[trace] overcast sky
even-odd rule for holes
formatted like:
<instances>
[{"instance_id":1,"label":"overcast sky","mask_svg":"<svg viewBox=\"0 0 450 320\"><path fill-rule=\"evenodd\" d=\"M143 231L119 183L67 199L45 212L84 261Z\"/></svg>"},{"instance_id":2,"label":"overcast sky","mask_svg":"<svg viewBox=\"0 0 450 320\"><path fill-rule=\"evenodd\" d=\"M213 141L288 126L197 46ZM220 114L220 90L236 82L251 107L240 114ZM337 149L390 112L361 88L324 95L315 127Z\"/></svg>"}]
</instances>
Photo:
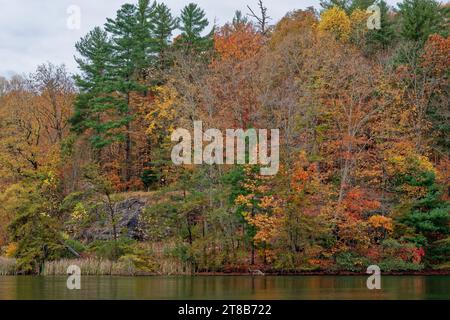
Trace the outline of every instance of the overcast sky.
<instances>
[{"instance_id":1,"label":"overcast sky","mask_svg":"<svg viewBox=\"0 0 450 320\"><path fill-rule=\"evenodd\" d=\"M75 54L74 43L95 26L102 26L107 17L114 17L118 7L127 2L134 3L138 0L0 0L0 76L11 77L12 74L33 72L39 64L48 61L58 64L64 63L70 72L78 71L73 58ZM184 5L191 1L200 5L205 11L211 23L215 20L220 25L232 19L235 10L247 12L246 5L250 4L254 9L258 0L165 0L159 1L167 4L177 16ZM265 0L269 15L276 21L283 17L285 13L294 9L303 9L309 6L319 7L319 0ZM69 17L68 8L73 5L78 6L81 11L81 20L80 29L76 30L67 27L67 21ZM394 0L387 0L388 3L395 4Z\"/></svg>"}]
</instances>

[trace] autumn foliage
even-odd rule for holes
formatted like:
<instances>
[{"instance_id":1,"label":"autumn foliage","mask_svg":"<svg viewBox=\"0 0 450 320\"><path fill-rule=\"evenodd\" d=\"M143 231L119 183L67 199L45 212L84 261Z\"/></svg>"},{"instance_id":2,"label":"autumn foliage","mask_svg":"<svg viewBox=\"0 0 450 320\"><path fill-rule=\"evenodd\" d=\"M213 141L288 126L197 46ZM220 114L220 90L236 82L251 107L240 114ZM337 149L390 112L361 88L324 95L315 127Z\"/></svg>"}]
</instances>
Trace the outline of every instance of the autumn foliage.
<instances>
[{"instance_id":1,"label":"autumn foliage","mask_svg":"<svg viewBox=\"0 0 450 320\"><path fill-rule=\"evenodd\" d=\"M237 14L231 23L209 29L204 11L194 4L184 7L180 21L174 18L167 7L141 0L138 5L126 4L118 11L116 19L109 19L104 29L96 28L76 44L81 72L73 81L64 68L45 64L29 77L18 77L0 82L0 246L6 256L15 256L24 272L37 272L44 261L65 258L67 243L88 255L129 261L158 273L168 262L196 272L259 269L288 272L317 271L363 271L372 263L389 272L449 267L449 190L450 164L448 87L450 39L440 23L430 28L425 41L412 41L404 35L391 42L393 24L407 23L385 7L382 30L367 30L365 8L331 6L318 14L313 10L294 10L272 26L263 26ZM178 127L191 129L195 120L202 120L205 127L223 130L241 128L280 129L280 170L276 176L261 176L257 165L197 165L175 166L171 160L171 133ZM128 199L145 202L139 219L121 230L118 211ZM103 227L101 235L92 235L92 225ZM404 6L398 14L406 18L409 9ZM172 40L172 32L179 26L180 35ZM159 250L142 249L152 246Z\"/></svg>"}]
</instances>

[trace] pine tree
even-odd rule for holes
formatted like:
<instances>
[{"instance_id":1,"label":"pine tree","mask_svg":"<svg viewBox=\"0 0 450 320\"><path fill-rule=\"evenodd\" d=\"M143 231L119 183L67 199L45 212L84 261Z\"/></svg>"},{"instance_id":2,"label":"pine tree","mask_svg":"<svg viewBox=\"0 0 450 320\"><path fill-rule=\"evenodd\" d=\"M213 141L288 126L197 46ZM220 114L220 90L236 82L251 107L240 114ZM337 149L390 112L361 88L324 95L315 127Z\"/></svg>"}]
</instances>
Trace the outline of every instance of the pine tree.
<instances>
[{"instance_id":1,"label":"pine tree","mask_svg":"<svg viewBox=\"0 0 450 320\"><path fill-rule=\"evenodd\" d=\"M329 9L333 7L337 7L347 12L345 13L349 13L349 12L352 2L351 0L321 0L320 2L320 6L325 10Z\"/></svg>"},{"instance_id":2,"label":"pine tree","mask_svg":"<svg viewBox=\"0 0 450 320\"><path fill-rule=\"evenodd\" d=\"M195 4L191 3L184 7L181 13L180 21L180 25L179 27L182 32L180 39L178 43L180 44L188 51L192 50L197 51L203 51L208 49L212 47L212 37L214 33L214 29L206 36L201 35L209 24L204 11L199 7Z\"/></svg>"},{"instance_id":3,"label":"pine tree","mask_svg":"<svg viewBox=\"0 0 450 320\"><path fill-rule=\"evenodd\" d=\"M240 27L244 25L247 25L249 22L248 18L242 14L242 12L236 9L235 14L232 20L232 25L236 31Z\"/></svg>"},{"instance_id":4,"label":"pine tree","mask_svg":"<svg viewBox=\"0 0 450 320\"><path fill-rule=\"evenodd\" d=\"M385 49L391 44L395 36L393 24L389 16L389 8L385 1L381 0L377 4L380 8L380 29L369 30L367 34L367 44L370 49L380 48Z\"/></svg>"},{"instance_id":5,"label":"pine tree","mask_svg":"<svg viewBox=\"0 0 450 320\"><path fill-rule=\"evenodd\" d=\"M124 109L125 139L124 147L125 151L125 160L124 181L128 183L131 179L132 151L131 128L131 121L133 117L133 111L130 106L131 94L137 92L142 94L146 92L145 80L149 68L154 62L152 32L152 21L156 4L150 4L150 0L140 0L137 6L129 4L125 4L119 10L115 19L107 19L105 26L106 31L112 35L112 43L113 51L111 69L113 75L112 88L122 98L121 107Z\"/></svg>"},{"instance_id":6,"label":"pine tree","mask_svg":"<svg viewBox=\"0 0 450 320\"><path fill-rule=\"evenodd\" d=\"M398 4L399 8L401 31L401 36L406 40L422 42L425 42L430 34L443 32L445 30L443 17L439 2L432 0L405 0L404 2Z\"/></svg>"},{"instance_id":7,"label":"pine tree","mask_svg":"<svg viewBox=\"0 0 450 320\"><path fill-rule=\"evenodd\" d=\"M170 37L172 36L172 32L177 28L178 24L178 19L173 17L169 8L163 3L156 5L153 26L153 36L155 40L155 51L161 53L167 49L170 43Z\"/></svg>"},{"instance_id":8,"label":"pine tree","mask_svg":"<svg viewBox=\"0 0 450 320\"><path fill-rule=\"evenodd\" d=\"M353 0L349 6L349 11L352 12L357 9L365 10L371 5L376 3L376 1L372 0Z\"/></svg>"},{"instance_id":9,"label":"pine tree","mask_svg":"<svg viewBox=\"0 0 450 320\"><path fill-rule=\"evenodd\" d=\"M106 32L97 26L76 44L76 48L80 56L76 60L82 73L74 78L80 91L75 103L75 110L74 114L70 120L73 130L79 134L84 132L89 129L92 129L92 134L90 138L91 143L95 148L100 149L109 144L122 139L122 134L117 130L125 124L123 104L117 98L112 95L110 67L112 56L112 48Z\"/></svg>"}]
</instances>

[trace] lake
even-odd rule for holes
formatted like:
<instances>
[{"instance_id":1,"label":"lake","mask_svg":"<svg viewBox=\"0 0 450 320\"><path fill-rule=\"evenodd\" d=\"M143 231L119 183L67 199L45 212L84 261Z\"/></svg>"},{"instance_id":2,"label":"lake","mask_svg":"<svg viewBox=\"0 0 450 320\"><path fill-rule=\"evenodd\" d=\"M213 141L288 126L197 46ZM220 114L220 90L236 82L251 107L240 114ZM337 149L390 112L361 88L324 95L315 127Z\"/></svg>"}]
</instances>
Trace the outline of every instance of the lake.
<instances>
[{"instance_id":1,"label":"lake","mask_svg":"<svg viewBox=\"0 0 450 320\"><path fill-rule=\"evenodd\" d=\"M381 278L382 290L368 290L366 286L367 277L363 276L212 276L160 276L138 277L95 277L85 276L81 278L81 290L68 290L66 286L67 277L0 276L0 300L15 299L160 299L186 299L190 300L219 299L272 299L276 300L343 299L450 299L450 276L385 276Z\"/></svg>"}]
</instances>

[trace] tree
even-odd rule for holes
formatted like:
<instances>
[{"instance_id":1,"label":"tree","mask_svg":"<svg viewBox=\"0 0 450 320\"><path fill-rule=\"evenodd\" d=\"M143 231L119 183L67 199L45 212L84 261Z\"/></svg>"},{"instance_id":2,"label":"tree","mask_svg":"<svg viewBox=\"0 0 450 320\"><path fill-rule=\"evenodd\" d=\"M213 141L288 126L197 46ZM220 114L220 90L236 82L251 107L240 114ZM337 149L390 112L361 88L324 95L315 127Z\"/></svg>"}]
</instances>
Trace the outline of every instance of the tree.
<instances>
[{"instance_id":1,"label":"tree","mask_svg":"<svg viewBox=\"0 0 450 320\"><path fill-rule=\"evenodd\" d=\"M243 25L247 25L248 23L249 22L247 17L243 15L241 11L237 10L236 9L235 14L232 20L232 26L236 29Z\"/></svg>"},{"instance_id":2,"label":"tree","mask_svg":"<svg viewBox=\"0 0 450 320\"><path fill-rule=\"evenodd\" d=\"M449 237L450 205L443 197L443 186L439 185L436 179L436 170L426 157L420 155L407 143L402 144L397 144L393 150L388 150L388 164L387 171L390 176L390 182L392 187L399 195L399 202L396 216L398 225L396 227L398 232L403 238L419 247L425 247L426 257L429 262L433 261L433 256L429 249L434 246L440 246L435 243Z\"/></svg>"},{"instance_id":3,"label":"tree","mask_svg":"<svg viewBox=\"0 0 450 320\"><path fill-rule=\"evenodd\" d=\"M351 24L351 30L350 41L360 47L363 47L366 41L367 31L368 31L367 26L367 20L370 16L366 12L360 9L356 9L352 11L349 17Z\"/></svg>"},{"instance_id":4,"label":"tree","mask_svg":"<svg viewBox=\"0 0 450 320\"><path fill-rule=\"evenodd\" d=\"M66 70L64 65L56 66L50 63L38 66L36 73L31 75L33 89L44 101L41 108L39 108L39 112L44 128L51 143L61 143L63 139L67 136L68 132L69 119L72 113L72 105L74 100L75 92L74 84L71 77Z\"/></svg>"},{"instance_id":5,"label":"tree","mask_svg":"<svg viewBox=\"0 0 450 320\"><path fill-rule=\"evenodd\" d=\"M405 40L416 41L423 43L425 42L430 34L443 32L445 29L444 20L439 2L432 0L406 0L403 2L398 4L399 10L401 31L401 35Z\"/></svg>"},{"instance_id":6,"label":"tree","mask_svg":"<svg viewBox=\"0 0 450 320\"><path fill-rule=\"evenodd\" d=\"M272 19L271 18L267 13L267 9L264 5L262 0L258 0L258 8L260 12L259 15L255 13L251 7L247 6L250 12L249 16L255 19L256 19L258 28L261 33L261 34L265 36L269 30L268 23L268 21Z\"/></svg>"},{"instance_id":7,"label":"tree","mask_svg":"<svg viewBox=\"0 0 450 320\"><path fill-rule=\"evenodd\" d=\"M441 159L450 153L450 107L448 103L449 97L449 93L448 89L449 83L448 71L450 66L450 62L448 58L450 51L450 37L445 38L439 35L431 35L425 44L423 53L420 59L421 78L422 78L425 95L428 99L428 106L426 112L427 117L432 125L429 131L433 139L431 143L435 152Z\"/></svg>"},{"instance_id":8,"label":"tree","mask_svg":"<svg viewBox=\"0 0 450 320\"><path fill-rule=\"evenodd\" d=\"M336 7L332 7L326 10L321 14L321 18L319 24L319 30L329 32L335 35L336 39L341 39L343 42L349 39L351 31L351 23L349 18L343 9Z\"/></svg>"},{"instance_id":9,"label":"tree","mask_svg":"<svg viewBox=\"0 0 450 320\"><path fill-rule=\"evenodd\" d=\"M139 0L137 5L125 4L117 11L115 19L108 18L105 24L105 29L111 36L111 43L113 51L112 59L112 63L115 68L114 76L116 76L117 85L124 95L128 94L127 90L120 87L127 87L129 91L141 89L137 81L145 78L146 69L150 66L154 59L151 54L155 50L152 46L152 24L154 21L154 17L156 5L155 3L150 4L150 0Z\"/></svg>"},{"instance_id":10,"label":"tree","mask_svg":"<svg viewBox=\"0 0 450 320\"><path fill-rule=\"evenodd\" d=\"M325 10L331 9L331 8L335 7L343 10L346 12L348 12L351 6L352 1L350 0L321 0L320 2L320 6Z\"/></svg>"},{"instance_id":11,"label":"tree","mask_svg":"<svg viewBox=\"0 0 450 320\"><path fill-rule=\"evenodd\" d=\"M25 273L42 273L45 260L54 260L60 257L63 252L64 246L61 235L61 224L58 223L58 195L57 190L58 182L56 177L52 171L41 171L39 174L20 183L11 186L2 196L4 205L3 210L14 210L15 214L8 226L8 231L9 239L17 245L14 255L18 260L18 266L19 270Z\"/></svg>"},{"instance_id":12,"label":"tree","mask_svg":"<svg viewBox=\"0 0 450 320\"><path fill-rule=\"evenodd\" d=\"M90 129L90 140L94 148L100 149L116 141L122 141L124 135L119 129L131 120L126 114L125 106L121 102L113 93L111 68L112 48L107 33L97 26L76 44L76 48L80 55L76 60L82 73L82 74L75 77L76 84L80 90L74 106L75 111L70 121L74 131L80 134Z\"/></svg>"},{"instance_id":13,"label":"tree","mask_svg":"<svg viewBox=\"0 0 450 320\"><path fill-rule=\"evenodd\" d=\"M16 78L11 80L8 85L8 93L2 99L2 105L1 109L2 117L0 124L2 131L0 135L0 166L8 169L9 173L16 177L24 177L32 174L48 161L49 156L58 151L60 145L68 135L68 120L72 113L71 109L75 94L72 81L66 71L64 66L55 66L51 64L39 66L36 73L31 74L29 78Z\"/></svg>"},{"instance_id":14,"label":"tree","mask_svg":"<svg viewBox=\"0 0 450 320\"><path fill-rule=\"evenodd\" d=\"M387 49L394 39L395 37L394 24L390 15L390 10L388 6L385 1L382 0L377 4L380 8L380 29L369 30L367 34L367 44L369 51L377 50L379 48L384 50Z\"/></svg>"},{"instance_id":15,"label":"tree","mask_svg":"<svg viewBox=\"0 0 450 320\"><path fill-rule=\"evenodd\" d=\"M181 35L177 39L177 44L182 46L185 51L204 51L211 47L212 43L212 36L214 32L214 28L210 33L205 36L202 35L209 23L203 10L198 6L196 4L190 3L182 9L180 19L179 29L181 30Z\"/></svg>"},{"instance_id":16,"label":"tree","mask_svg":"<svg viewBox=\"0 0 450 320\"><path fill-rule=\"evenodd\" d=\"M172 36L172 32L175 30L178 25L178 19L173 17L168 7L163 3L161 3L156 6L154 13L154 20L152 28L153 30L153 36L156 42L156 51L161 54L167 49L170 43L170 37Z\"/></svg>"},{"instance_id":17,"label":"tree","mask_svg":"<svg viewBox=\"0 0 450 320\"><path fill-rule=\"evenodd\" d=\"M102 173L101 170L97 165L91 165L84 168L84 178L92 187L91 189L86 191L88 197L90 197L92 201L102 203L103 209L106 213L109 219L109 225L111 229L111 233L113 245L112 259L119 259L118 245L119 233L117 229L118 220L115 209L115 200L113 197L114 189L109 177Z\"/></svg>"},{"instance_id":18,"label":"tree","mask_svg":"<svg viewBox=\"0 0 450 320\"><path fill-rule=\"evenodd\" d=\"M350 5L349 8L349 12L353 12L355 10L359 9L365 11L370 6L376 3L376 1L372 0L352 0Z\"/></svg>"}]
</instances>

